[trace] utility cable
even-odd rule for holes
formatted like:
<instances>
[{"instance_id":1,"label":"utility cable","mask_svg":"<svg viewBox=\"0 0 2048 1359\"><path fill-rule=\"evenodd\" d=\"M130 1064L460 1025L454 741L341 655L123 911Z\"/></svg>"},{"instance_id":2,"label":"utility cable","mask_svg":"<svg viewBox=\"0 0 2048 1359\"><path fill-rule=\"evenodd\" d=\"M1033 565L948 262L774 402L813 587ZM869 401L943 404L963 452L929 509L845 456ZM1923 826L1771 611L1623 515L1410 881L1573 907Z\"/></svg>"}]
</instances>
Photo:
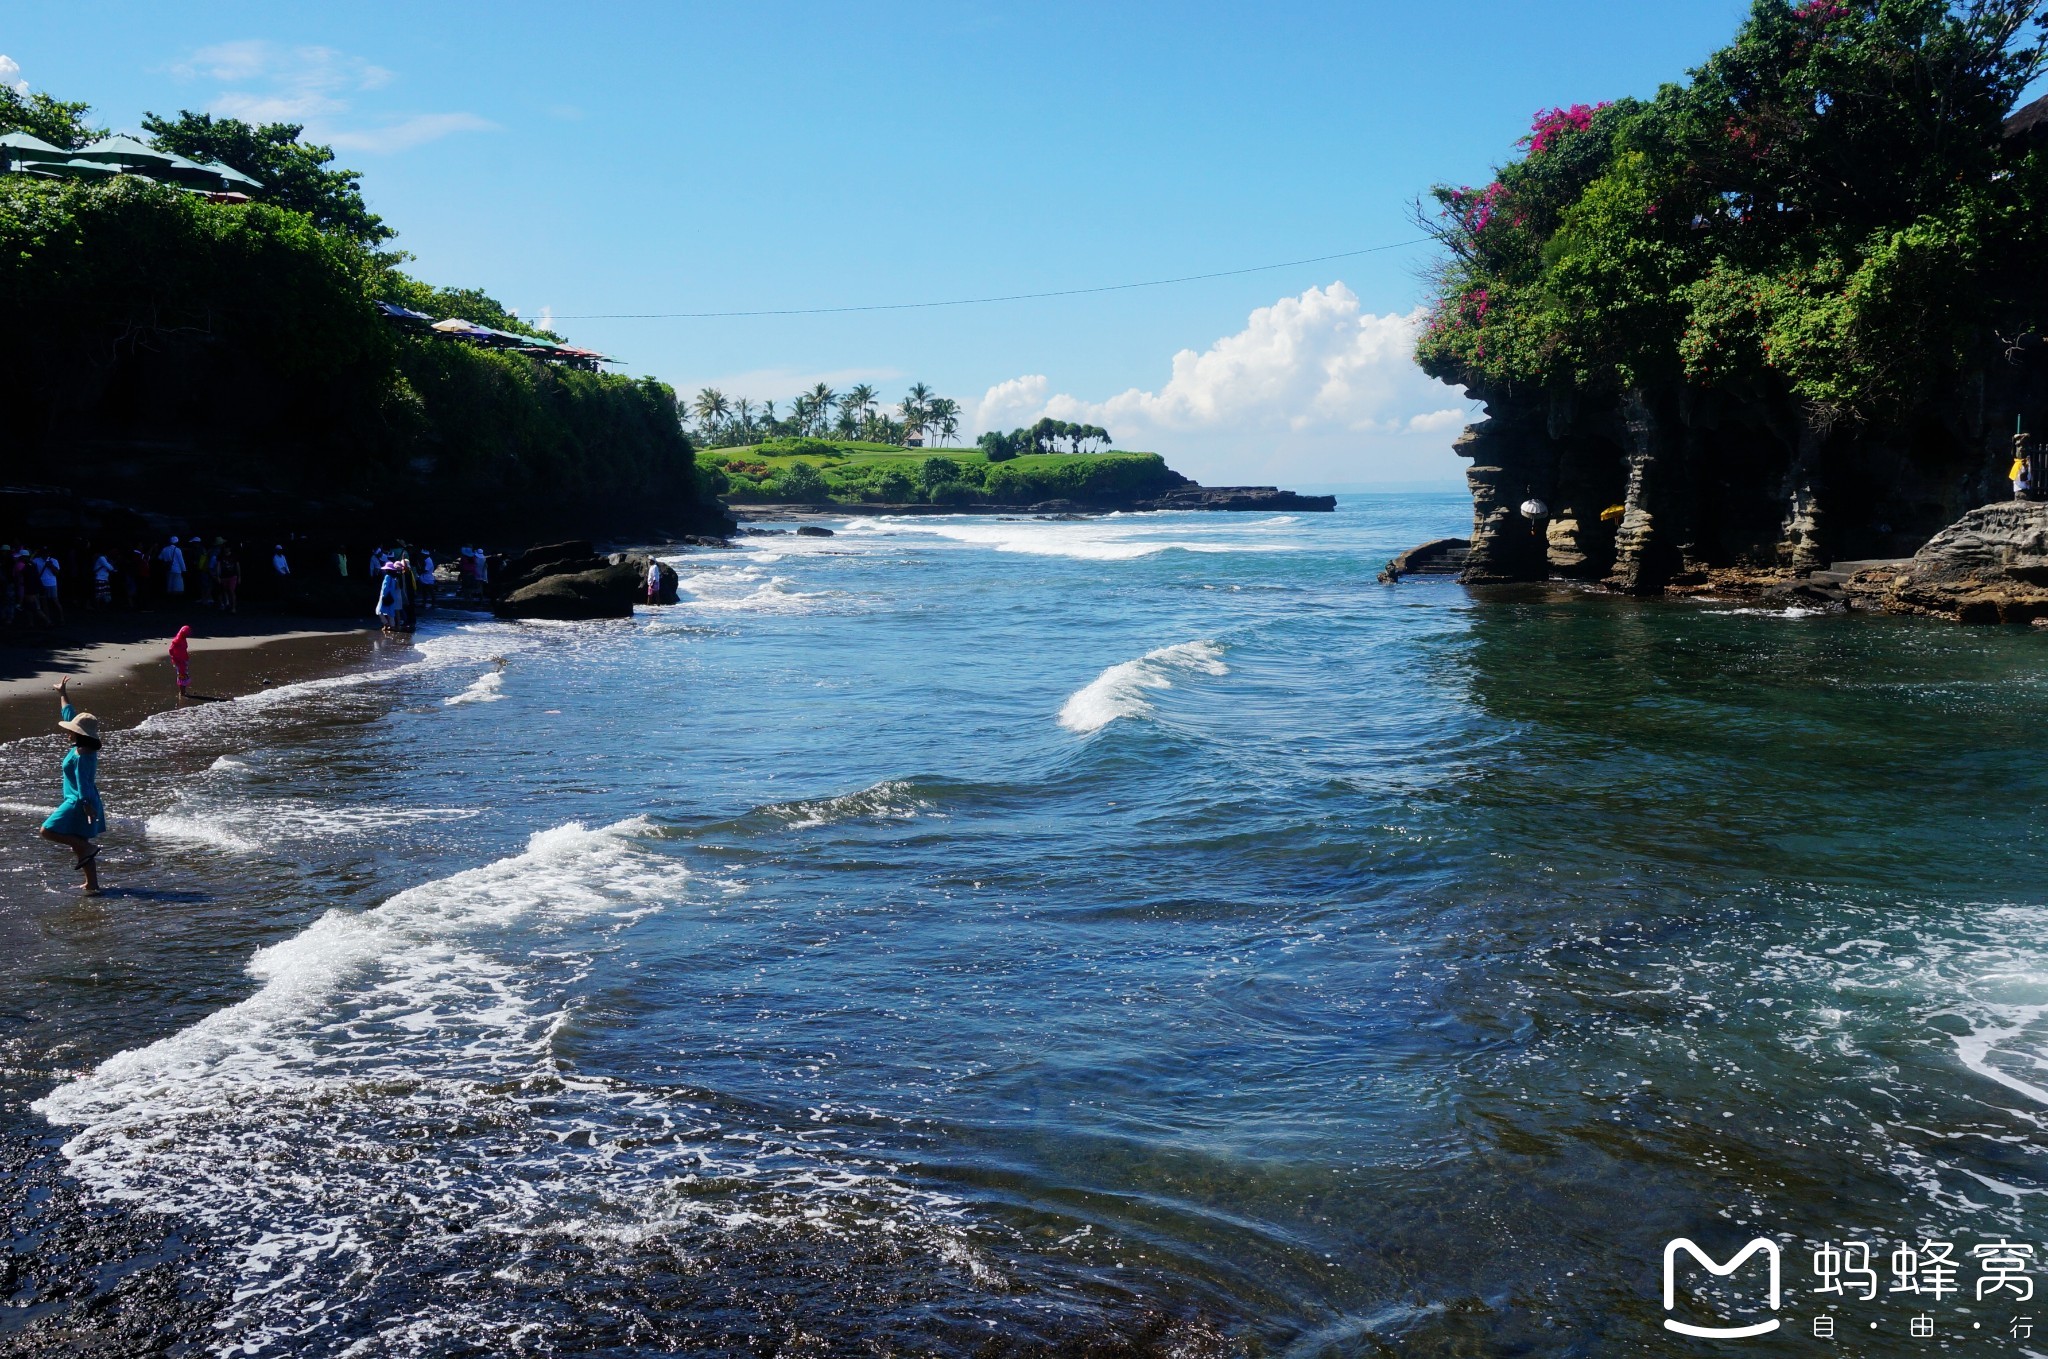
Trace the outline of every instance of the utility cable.
<instances>
[{"instance_id":1,"label":"utility cable","mask_svg":"<svg viewBox=\"0 0 2048 1359\"><path fill-rule=\"evenodd\" d=\"M1362 256L1426 243L1434 238L1424 237L1401 242L1298 260L1193 275L1083 288L931 301L827 307L659 313L553 314L550 322L592 319L720 319L754 317L823 315L942 308L1078 296L1148 288L1252 274Z\"/></svg>"}]
</instances>

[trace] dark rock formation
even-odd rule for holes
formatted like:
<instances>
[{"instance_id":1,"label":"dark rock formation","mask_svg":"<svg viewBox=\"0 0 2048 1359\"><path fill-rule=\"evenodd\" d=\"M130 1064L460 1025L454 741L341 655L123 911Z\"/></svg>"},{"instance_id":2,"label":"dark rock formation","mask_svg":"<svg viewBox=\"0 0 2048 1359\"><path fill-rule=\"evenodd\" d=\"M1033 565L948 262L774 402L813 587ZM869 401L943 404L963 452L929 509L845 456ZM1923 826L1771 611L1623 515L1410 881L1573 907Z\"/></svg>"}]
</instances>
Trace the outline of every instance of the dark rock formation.
<instances>
[{"instance_id":1,"label":"dark rock formation","mask_svg":"<svg viewBox=\"0 0 2048 1359\"><path fill-rule=\"evenodd\" d=\"M644 554L614 553L602 558L577 553L576 549L589 549L589 543L570 543L532 550L513 563L510 588L492 606L498 617L562 620L579 620L630 617L636 605L647 603L647 576L655 560ZM679 581L674 569L660 563L660 582L654 603L668 605L678 602Z\"/></svg>"},{"instance_id":2,"label":"dark rock formation","mask_svg":"<svg viewBox=\"0 0 2048 1359\"><path fill-rule=\"evenodd\" d=\"M492 609L499 617L566 620L630 617L635 603L645 598L645 573L628 565L545 576L499 599Z\"/></svg>"},{"instance_id":3,"label":"dark rock formation","mask_svg":"<svg viewBox=\"0 0 2048 1359\"><path fill-rule=\"evenodd\" d=\"M1894 611L1948 617L1964 623L2028 623L2048 616L2048 503L2011 500L1980 506L1934 536L1893 578L1884 605Z\"/></svg>"},{"instance_id":4,"label":"dark rock formation","mask_svg":"<svg viewBox=\"0 0 2048 1359\"><path fill-rule=\"evenodd\" d=\"M1465 580L1476 582L1577 578L1645 596L1748 573L1761 580L1812 571L1838 559L1886 559L1907 555L1972 507L2005 497L2015 418L2048 419L2048 366L2029 348L1993 370L1973 373L1928 417L1910 422L1827 425L1792 401L1742 400L1695 389L1491 397L1485 420L1466 429L1454 450L1467 459L1475 517ZM1526 521L1517 508L1533 496L1549 506L1548 521Z\"/></svg>"},{"instance_id":5,"label":"dark rock formation","mask_svg":"<svg viewBox=\"0 0 2048 1359\"><path fill-rule=\"evenodd\" d=\"M822 537L830 537L835 535L832 530L820 526L807 524L799 527L794 531L799 536Z\"/></svg>"},{"instance_id":6,"label":"dark rock formation","mask_svg":"<svg viewBox=\"0 0 2048 1359\"><path fill-rule=\"evenodd\" d=\"M493 575L494 583L501 594L508 595L549 575L594 570L609 563L597 556L593 543L586 540L573 540L529 548Z\"/></svg>"},{"instance_id":7,"label":"dark rock formation","mask_svg":"<svg viewBox=\"0 0 2048 1359\"><path fill-rule=\"evenodd\" d=\"M1470 551L1470 540L1459 538L1443 538L1419 545L1392 558L1379 576L1381 583L1394 583L1407 575L1457 575L1464 570Z\"/></svg>"},{"instance_id":8,"label":"dark rock formation","mask_svg":"<svg viewBox=\"0 0 2048 1359\"><path fill-rule=\"evenodd\" d=\"M1272 487L1213 487L1191 486L1166 493L1133 507L1150 510L1267 511L1326 512L1335 510L1335 496L1311 496Z\"/></svg>"}]
</instances>

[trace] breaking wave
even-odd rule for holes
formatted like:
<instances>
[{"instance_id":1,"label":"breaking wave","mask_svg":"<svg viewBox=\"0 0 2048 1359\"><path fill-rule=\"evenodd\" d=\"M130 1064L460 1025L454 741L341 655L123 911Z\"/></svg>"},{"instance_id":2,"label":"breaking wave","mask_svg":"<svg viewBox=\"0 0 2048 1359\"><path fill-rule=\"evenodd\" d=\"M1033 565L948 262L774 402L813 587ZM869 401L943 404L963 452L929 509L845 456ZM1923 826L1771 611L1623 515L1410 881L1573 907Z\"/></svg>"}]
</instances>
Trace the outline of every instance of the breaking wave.
<instances>
[{"instance_id":1,"label":"breaking wave","mask_svg":"<svg viewBox=\"0 0 2048 1359\"><path fill-rule=\"evenodd\" d=\"M1197 640L1160 648L1138 659L1111 666L1066 700L1058 715L1058 724L1082 735L1098 730L1119 719L1146 717L1154 711L1147 692L1173 688L1174 676L1210 675L1217 676L1228 674L1223 645L1211 640Z\"/></svg>"}]
</instances>

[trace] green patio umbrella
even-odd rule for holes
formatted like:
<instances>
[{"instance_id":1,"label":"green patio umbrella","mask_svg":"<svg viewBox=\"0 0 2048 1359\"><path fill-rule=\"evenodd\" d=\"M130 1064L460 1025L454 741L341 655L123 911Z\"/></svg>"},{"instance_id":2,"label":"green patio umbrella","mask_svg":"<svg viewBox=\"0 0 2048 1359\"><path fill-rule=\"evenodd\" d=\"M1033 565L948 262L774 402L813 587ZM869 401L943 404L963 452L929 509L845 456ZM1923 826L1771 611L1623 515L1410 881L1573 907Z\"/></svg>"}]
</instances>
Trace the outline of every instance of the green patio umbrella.
<instances>
[{"instance_id":1,"label":"green patio umbrella","mask_svg":"<svg viewBox=\"0 0 2048 1359\"><path fill-rule=\"evenodd\" d=\"M77 178L109 178L124 173L119 165L79 158L74 158L64 161L39 163L38 168Z\"/></svg>"},{"instance_id":2,"label":"green patio umbrella","mask_svg":"<svg viewBox=\"0 0 2048 1359\"><path fill-rule=\"evenodd\" d=\"M230 185L245 188L259 188L264 187L261 182L218 160L199 162L204 168L216 174Z\"/></svg>"},{"instance_id":3,"label":"green patio umbrella","mask_svg":"<svg viewBox=\"0 0 2048 1359\"><path fill-rule=\"evenodd\" d=\"M0 135L0 160L29 162L38 161L62 161L70 158L72 153L26 133L17 131Z\"/></svg>"},{"instance_id":4,"label":"green patio umbrella","mask_svg":"<svg viewBox=\"0 0 2048 1359\"><path fill-rule=\"evenodd\" d=\"M188 166L197 164L169 153L160 151L133 137L117 134L102 139L72 153L72 158L113 163L164 167L173 166L181 161Z\"/></svg>"}]
</instances>

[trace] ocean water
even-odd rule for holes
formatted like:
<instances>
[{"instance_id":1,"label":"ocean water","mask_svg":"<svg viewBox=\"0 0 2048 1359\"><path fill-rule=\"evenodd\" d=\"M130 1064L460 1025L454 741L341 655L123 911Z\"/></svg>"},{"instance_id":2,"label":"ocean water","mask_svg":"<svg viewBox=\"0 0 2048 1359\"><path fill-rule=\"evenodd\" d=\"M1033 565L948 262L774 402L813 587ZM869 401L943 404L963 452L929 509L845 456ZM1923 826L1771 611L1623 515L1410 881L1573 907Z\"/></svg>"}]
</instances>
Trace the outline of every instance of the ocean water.
<instances>
[{"instance_id":1,"label":"ocean water","mask_svg":"<svg viewBox=\"0 0 2048 1359\"><path fill-rule=\"evenodd\" d=\"M383 669L157 717L108 743L108 898L80 903L58 855L18 839L0 852L0 1133L56 1151L87 1202L175 1234L210 1319L187 1352L226 1355L861 1353L1663 1354L1695 1351L1662 1328L1661 1252L1681 1235L1722 1256L1759 1234L1783 1248L1782 1352L1829 1313L1864 1353L1918 1353L2008 1339L2018 1289L1977 1297L1979 1242L2048 1243L2048 880L2042 873L2048 636L1801 612L1373 578L1393 551L1464 527L1457 496L1356 496L1332 514L849 521L829 540L777 535L679 558L684 604L607 624L436 623ZM54 785L55 744L0 746L0 798L25 828ZM1955 1243L1961 1292L1941 1299L1893 1292L1892 1250L1925 1239ZM1870 1244L1878 1296L1823 1292L1812 1251L1828 1241ZM0 1316L0 1339L53 1307L29 1291ZM1684 1308L1741 1310L1735 1280Z\"/></svg>"}]
</instances>

